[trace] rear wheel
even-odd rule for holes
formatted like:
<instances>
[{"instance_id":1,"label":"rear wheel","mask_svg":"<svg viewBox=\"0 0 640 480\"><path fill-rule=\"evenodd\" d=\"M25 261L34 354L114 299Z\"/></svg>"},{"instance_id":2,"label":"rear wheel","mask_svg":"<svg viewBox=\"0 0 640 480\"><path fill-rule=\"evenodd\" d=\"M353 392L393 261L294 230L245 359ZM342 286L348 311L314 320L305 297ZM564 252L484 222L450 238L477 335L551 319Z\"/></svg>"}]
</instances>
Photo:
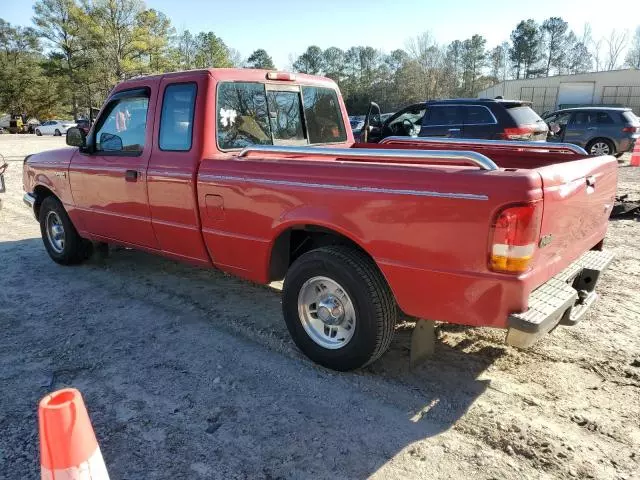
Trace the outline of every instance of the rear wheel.
<instances>
[{"instance_id":1,"label":"rear wheel","mask_svg":"<svg viewBox=\"0 0 640 480\"><path fill-rule=\"evenodd\" d=\"M591 141L587 146L586 151L591 155L611 155L615 153L615 148L612 142L609 140L601 138L598 138Z\"/></svg>"},{"instance_id":2,"label":"rear wheel","mask_svg":"<svg viewBox=\"0 0 640 480\"><path fill-rule=\"evenodd\" d=\"M49 255L55 262L65 265L77 264L87 259L91 252L92 243L80 237L67 214L61 202L56 197L50 196L44 199L40 207L39 216L42 237L44 245Z\"/></svg>"},{"instance_id":3,"label":"rear wheel","mask_svg":"<svg viewBox=\"0 0 640 480\"><path fill-rule=\"evenodd\" d=\"M40 130L38 129L36 129L35 132L37 136L42 136L42 134Z\"/></svg>"},{"instance_id":4,"label":"rear wheel","mask_svg":"<svg viewBox=\"0 0 640 480\"><path fill-rule=\"evenodd\" d=\"M371 259L362 252L351 247L339 246L327 246L306 253L295 261L286 274L283 291L283 313L287 327L296 345L313 361L331 369L345 371L362 367L378 359L389 348L398 314L394 298L384 278Z\"/></svg>"},{"instance_id":5,"label":"rear wheel","mask_svg":"<svg viewBox=\"0 0 640 480\"><path fill-rule=\"evenodd\" d=\"M54 136L61 136L61 134L60 130L56 129L54 133Z\"/></svg>"}]
</instances>

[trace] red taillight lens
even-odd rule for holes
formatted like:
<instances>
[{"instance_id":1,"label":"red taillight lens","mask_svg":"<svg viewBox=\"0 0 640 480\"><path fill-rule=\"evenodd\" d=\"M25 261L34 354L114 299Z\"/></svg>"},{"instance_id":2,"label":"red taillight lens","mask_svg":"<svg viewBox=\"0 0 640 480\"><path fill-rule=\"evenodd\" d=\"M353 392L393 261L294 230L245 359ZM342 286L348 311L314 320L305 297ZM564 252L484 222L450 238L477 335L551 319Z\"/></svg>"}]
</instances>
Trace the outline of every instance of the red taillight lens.
<instances>
[{"instance_id":1,"label":"red taillight lens","mask_svg":"<svg viewBox=\"0 0 640 480\"><path fill-rule=\"evenodd\" d=\"M627 133L636 133L640 132L640 127L629 126L622 128L622 132Z\"/></svg>"},{"instance_id":2,"label":"red taillight lens","mask_svg":"<svg viewBox=\"0 0 640 480\"><path fill-rule=\"evenodd\" d=\"M540 229L542 217L542 202L535 202L526 204L506 207L499 212L493 223L490 236L489 268L493 271L515 273L522 273L529 269L535 251Z\"/></svg>"},{"instance_id":3,"label":"red taillight lens","mask_svg":"<svg viewBox=\"0 0 640 480\"><path fill-rule=\"evenodd\" d=\"M512 140L530 140L533 135L535 130L533 126L520 126L522 127L510 128L505 128L500 135L501 139Z\"/></svg>"}]
</instances>

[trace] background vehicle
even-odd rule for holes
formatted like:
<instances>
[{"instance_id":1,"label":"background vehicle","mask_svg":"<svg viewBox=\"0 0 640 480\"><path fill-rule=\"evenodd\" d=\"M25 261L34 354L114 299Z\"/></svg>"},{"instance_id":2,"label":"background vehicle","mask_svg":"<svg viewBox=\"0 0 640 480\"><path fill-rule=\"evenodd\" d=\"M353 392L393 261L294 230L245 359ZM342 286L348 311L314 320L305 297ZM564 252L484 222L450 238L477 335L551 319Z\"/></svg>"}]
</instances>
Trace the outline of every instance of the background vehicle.
<instances>
[{"instance_id":1,"label":"background vehicle","mask_svg":"<svg viewBox=\"0 0 640 480\"><path fill-rule=\"evenodd\" d=\"M548 141L572 143L584 147L591 155L607 155L614 154L618 156L633 150L634 143L640 136L640 119L628 108L600 107L580 107L576 108L559 110L545 115L544 120L549 125L550 131Z\"/></svg>"},{"instance_id":2,"label":"background vehicle","mask_svg":"<svg viewBox=\"0 0 640 480\"><path fill-rule=\"evenodd\" d=\"M307 75L244 69L210 69L135 78L115 87L87 138L79 127L67 130L67 144L77 146L29 155L23 166L24 199L38 219L45 248L52 259L63 265L83 262L95 242L123 244L205 267L213 267L261 284L284 279L282 305L286 325L298 347L313 360L333 369L348 370L376 361L390 345L399 311L415 318L508 329L507 342L524 348L557 325L577 323L595 299L594 286L612 256L601 250L616 189L617 163L613 157L589 157L574 145L469 140L462 146L451 139L395 139L393 144L354 144L339 90L332 80ZM556 194L570 185L571 195Z\"/></svg>"},{"instance_id":3,"label":"background vehicle","mask_svg":"<svg viewBox=\"0 0 640 480\"><path fill-rule=\"evenodd\" d=\"M367 124L371 126L367 140L374 143L390 136L470 138L487 139L545 141L547 136L548 128L544 121L531 109L530 103L517 100L489 99L452 99L448 100L435 100L416 104L403 108L385 120L378 114Z\"/></svg>"},{"instance_id":4,"label":"background vehicle","mask_svg":"<svg viewBox=\"0 0 640 480\"><path fill-rule=\"evenodd\" d=\"M76 120L76 127L77 127L84 131L85 135L88 135L91 125L91 121L86 119L80 119Z\"/></svg>"},{"instance_id":5,"label":"background vehicle","mask_svg":"<svg viewBox=\"0 0 640 480\"><path fill-rule=\"evenodd\" d=\"M39 136L42 135L49 135L60 136L66 134L67 130L71 127L75 126L76 122L69 120L50 120L42 123L35 130L35 134Z\"/></svg>"}]
</instances>

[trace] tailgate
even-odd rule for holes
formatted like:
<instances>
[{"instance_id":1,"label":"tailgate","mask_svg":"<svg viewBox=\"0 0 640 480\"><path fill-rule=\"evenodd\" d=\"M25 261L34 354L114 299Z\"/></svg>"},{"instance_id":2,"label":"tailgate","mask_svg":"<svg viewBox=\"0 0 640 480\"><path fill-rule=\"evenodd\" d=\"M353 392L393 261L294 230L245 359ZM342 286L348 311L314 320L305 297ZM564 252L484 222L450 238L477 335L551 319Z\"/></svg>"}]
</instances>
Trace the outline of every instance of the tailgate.
<instances>
[{"instance_id":1,"label":"tailgate","mask_svg":"<svg viewBox=\"0 0 640 480\"><path fill-rule=\"evenodd\" d=\"M617 160L611 156L589 157L579 160L546 166L536 169L542 179L543 187L544 207L539 246L536 263L539 269L547 269L545 277L549 278L565 268L582 254L597 245L605 236L609 216L614 202L617 185Z\"/></svg>"}]
</instances>

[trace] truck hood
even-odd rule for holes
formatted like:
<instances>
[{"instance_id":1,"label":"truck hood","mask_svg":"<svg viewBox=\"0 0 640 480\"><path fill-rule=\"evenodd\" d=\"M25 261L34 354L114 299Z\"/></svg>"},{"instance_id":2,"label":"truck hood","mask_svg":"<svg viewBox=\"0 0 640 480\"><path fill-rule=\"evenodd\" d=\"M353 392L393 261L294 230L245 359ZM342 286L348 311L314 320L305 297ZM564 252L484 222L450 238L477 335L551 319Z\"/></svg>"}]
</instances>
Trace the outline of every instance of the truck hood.
<instances>
[{"instance_id":1,"label":"truck hood","mask_svg":"<svg viewBox=\"0 0 640 480\"><path fill-rule=\"evenodd\" d=\"M58 149L45 151L39 153L33 154L28 157L27 163L30 165L40 165L55 166L61 168L67 168L69 165L72 157L77 150L75 147L66 147Z\"/></svg>"}]
</instances>

